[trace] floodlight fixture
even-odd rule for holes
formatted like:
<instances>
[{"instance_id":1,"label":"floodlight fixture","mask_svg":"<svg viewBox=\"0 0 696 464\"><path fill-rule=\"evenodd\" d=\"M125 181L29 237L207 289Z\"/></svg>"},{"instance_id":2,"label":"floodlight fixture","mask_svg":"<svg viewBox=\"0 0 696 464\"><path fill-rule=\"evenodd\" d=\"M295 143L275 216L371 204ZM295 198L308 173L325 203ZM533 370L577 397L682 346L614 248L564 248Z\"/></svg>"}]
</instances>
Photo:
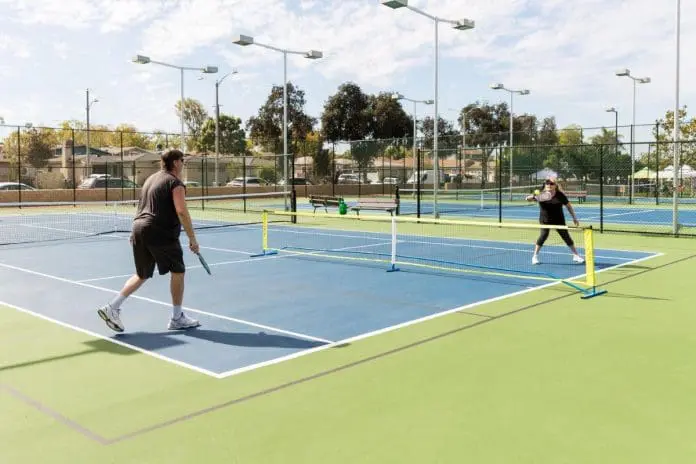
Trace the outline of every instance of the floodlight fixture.
<instances>
[{"instance_id":1,"label":"floodlight fixture","mask_svg":"<svg viewBox=\"0 0 696 464\"><path fill-rule=\"evenodd\" d=\"M490 88L494 90L497 90L504 89L504 85L501 83L492 83L494 84L490 84Z\"/></svg>"},{"instance_id":2,"label":"floodlight fixture","mask_svg":"<svg viewBox=\"0 0 696 464\"><path fill-rule=\"evenodd\" d=\"M457 30L462 30L460 31L474 29L475 25L475 21L468 19L457 20L453 28Z\"/></svg>"},{"instance_id":3,"label":"floodlight fixture","mask_svg":"<svg viewBox=\"0 0 696 464\"><path fill-rule=\"evenodd\" d=\"M137 55L131 60L135 63L142 64L147 64L151 61L149 57L141 55Z\"/></svg>"},{"instance_id":4,"label":"floodlight fixture","mask_svg":"<svg viewBox=\"0 0 696 464\"><path fill-rule=\"evenodd\" d=\"M250 36L243 35L239 34L233 41L233 43L234 43L241 46L246 46L254 44L254 38Z\"/></svg>"},{"instance_id":5,"label":"floodlight fixture","mask_svg":"<svg viewBox=\"0 0 696 464\"><path fill-rule=\"evenodd\" d=\"M397 9L401 8L409 6L408 5L408 0L382 0L382 4L393 9Z\"/></svg>"},{"instance_id":6,"label":"floodlight fixture","mask_svg":"<svg viewBox=\"0 0 696 464\"><path fill-rule=\"evenodd\" d=\"M630 76L630 70L625 68L623 69L617 70L615 73L616 76Z\"/></svg>"}]
</instances>

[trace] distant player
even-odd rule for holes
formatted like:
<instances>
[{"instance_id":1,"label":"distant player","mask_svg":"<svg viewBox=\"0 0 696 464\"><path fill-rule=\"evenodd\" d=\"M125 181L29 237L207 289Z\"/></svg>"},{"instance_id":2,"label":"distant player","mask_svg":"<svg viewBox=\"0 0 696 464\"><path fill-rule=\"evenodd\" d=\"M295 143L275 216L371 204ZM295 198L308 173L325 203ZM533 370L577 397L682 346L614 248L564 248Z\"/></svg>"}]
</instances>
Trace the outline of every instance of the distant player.
<instances>
[{"instance_id":1,"label":"distant player","mask_svg":"<svg viewBox=\"0 0 696 464\"><path fill-rule=\"evenodd\" d=\"M109 303L98 309L98 314L113 331L121 332L125 329L120 319L120 305L147 280L153 276L156 264L160 275L171 274L172 315L168 326L170 330L185 329L198 327L200 323L184 314L182 309L185 269L182 249L179 238L182 224L189 239L189 249L198 254L199 248L185 200L185 187L180 178L184 165L184 154L178 150L168 150L161 155L161 170L148 178L142 187L141 196L133 223L130 239L136 272L125 284L118 296Z\"/></svg>"},{"instance_id":2,"label":"distant player","mask_svg":"<svg viewBox=\"0 0 696 464\"><path fill-rule=\"evenodd\" d=\"M538 190L535 194L527 197L526 201L537 201L540 208L540 215L539 220L540 224L565 226L566 222L562 206L566 206L573 219L574 225L579 227L579 222L573 208L566 195L562 192L557 183L555 178L546 178L544 185L544 189L540 194ZM584 263L584 259L578 254L573 241L568 231L561 229L557 229L558 233L573 253L573 261L577 263ZM532 264L539 264L538 253L548 238L550 231L548 228L542 228L536 243L534 254L532 260Z\"/></svg>"}]
</instances>

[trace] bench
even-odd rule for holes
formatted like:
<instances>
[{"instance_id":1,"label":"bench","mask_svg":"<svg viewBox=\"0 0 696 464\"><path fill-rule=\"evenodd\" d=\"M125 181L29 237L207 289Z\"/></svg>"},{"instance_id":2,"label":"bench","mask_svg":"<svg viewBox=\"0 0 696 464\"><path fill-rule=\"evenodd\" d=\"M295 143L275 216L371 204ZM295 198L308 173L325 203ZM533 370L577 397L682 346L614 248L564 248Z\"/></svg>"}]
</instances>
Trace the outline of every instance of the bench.
<instances>
[{"instance_id":1,"label":"bench","mask_svg":"<svg viewBox=\"0 0 696 464\"><path fill-rule=\"evenodd\" d=\"M562 192L569 198L577 198L579 202L585 202L587 198L587 191L565 191L567 192Z\"/></svg>"},{"instance_id":2,"label":"bench","mask_svg":"<svg viewBox=\"0 0 696 464\"><path fill-rule=\"evenodd\" d=\"M351 207L351 210L356 211L356 213L359 217L360 210L370 210L387 211L393 216L395 211L398 209L399 202L397 199L379 198L363 198L365 199L360 199L356 205Z\"/></svg>"},{"instance_id":3,"label":"bench","mask_svg":"<svg viewBox=\"0 0 696 464\"><path fill-rule=\"evenodd\" d=\"M328 206L338 207L340 203L343 199L340 197L321 195L309 195L309 202L314 208L314 213L316 213L316 209L323 206L328 214Z\"/></svg>"}]
</instances>

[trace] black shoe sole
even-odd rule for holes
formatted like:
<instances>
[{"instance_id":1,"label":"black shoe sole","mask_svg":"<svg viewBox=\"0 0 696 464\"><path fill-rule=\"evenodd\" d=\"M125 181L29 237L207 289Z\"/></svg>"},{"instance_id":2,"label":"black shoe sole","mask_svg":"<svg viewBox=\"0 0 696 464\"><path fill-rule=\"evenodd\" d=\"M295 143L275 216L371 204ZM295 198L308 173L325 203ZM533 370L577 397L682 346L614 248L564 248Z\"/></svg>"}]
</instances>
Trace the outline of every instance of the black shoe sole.
<instances>
[{"instance_id":1,"label":"black shoe sole","mask_svg":"<svg viewBox=\"0 0 696 464\"><path fill-rule=\"evenodd\" d=\"M105 312L100 309L100 310L97 311L99 316L103 319L108 327L114 331L119 332L119 333L124 331L122 329L114 324L107 316Z\"/></svg>"}]
</instances>

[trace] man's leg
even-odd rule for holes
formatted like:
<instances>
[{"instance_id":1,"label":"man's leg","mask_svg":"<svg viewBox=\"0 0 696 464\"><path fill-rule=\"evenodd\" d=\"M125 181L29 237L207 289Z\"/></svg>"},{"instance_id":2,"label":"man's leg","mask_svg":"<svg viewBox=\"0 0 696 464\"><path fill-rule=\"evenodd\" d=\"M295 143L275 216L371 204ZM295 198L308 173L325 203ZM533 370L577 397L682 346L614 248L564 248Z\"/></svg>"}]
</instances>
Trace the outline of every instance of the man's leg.
<instances>
[{"instance_id":1,"label":"man's leg","mask_svg":"<svg viewBox=\"0 0 696 464\"><path fill-rule=\"evenodd\" d=\"M176 330L192 328L200 326L199 321L191 318L183 313L182 308L185 283L184 285L186 269L183 258L183 251L178 240L176 243L158 248L155 252L158 267L160 274L170 272L170 290L172 302L172 316L167 327L171 330Z\"/></svg>"},{"instance_id":2,"label":"man's leg","mask_svg":"<svg viewBox=\"0 0 696 464\"><path fill-rule=\"evenodd\" d=\"M170 289L173 308L172 315L172 319L178 319L182 313L182 309L181 309L183 301L184 289L185 284L184 283L185 273L175 272L171 272L170 281Z\"/></svg>"},{"instance_id":3,"label":"man's leg","mask_svg":"<svg viewBox=\"0 0 696 464\"><path fill-rule=\"evenodd\" d=\"M104 320L108 327L117 332L123 332L124 326L120 319L120 309L123 302L132 294L140 288L145 281L153 275L155 263L154 258L147 248L144 235L140 229L135 229L131 239L132 250L136 273L128 279L117 296L112 301L98 309L98 315Z\"/></svg>"}]
</instances>

